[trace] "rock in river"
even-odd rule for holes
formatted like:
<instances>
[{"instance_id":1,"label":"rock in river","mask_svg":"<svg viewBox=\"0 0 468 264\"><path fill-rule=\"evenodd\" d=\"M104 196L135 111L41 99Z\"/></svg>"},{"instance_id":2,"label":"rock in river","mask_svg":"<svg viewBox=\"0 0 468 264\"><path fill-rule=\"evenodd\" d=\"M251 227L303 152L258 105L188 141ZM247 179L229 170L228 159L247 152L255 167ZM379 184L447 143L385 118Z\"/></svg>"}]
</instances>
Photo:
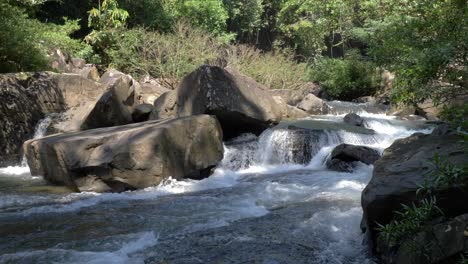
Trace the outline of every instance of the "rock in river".
<instances>
[{"instance_id":1,"label":"rock in river","mask_svg":"<svg viewBox=\"0 0 468 264\"><path fill-rule=\"evenodd\" d=\"M327 167L332 170L349 172L353 170L353 163L359 161L364 163L368 165L373 164L380 158L380 154L377 150L364 146L360 146L348 144L340 144L332 151L330 159L327 163Z\"/></svg>"},{"instance_id":2,"label":"rock in river","mask_svg":"<svg viewBox=\"0 0 468 264\"><path fill-rule=\"evenodd\" d=\"M55 135L25 142L24 147L32 175L41 175L50 182L71 187L76 190L97 191L121 191L127 189L143 188L159 184L163 180L169 177L177 179L186 178L202 178L208 176L211 170L223 157L222 132L219 124L215 117L207 115L199 115L190 117L146 122L121 126L89 130Z\"/></svg>"},{"instance_id":3,"label":"rock in river","mask_svg":"<svg viewBox=\"0 0 468 264\"><path fill-rule=\"evenodd\" d=\"M278 123L281 119L281 115L280 110L276 102L268 92L268 89L250 78L241 74L234 70L226 70L219 67L203 65L199 68L184 78L180 86L175 90L164 94L155 101L155 109L150 118L151 119L158 119L170 117L179 117L200 114L206 114L215 115L218 119L222 127L225 138L231 138L240 134L248 132L258 134L270 126Z\"/></svg>"}]
</instances>

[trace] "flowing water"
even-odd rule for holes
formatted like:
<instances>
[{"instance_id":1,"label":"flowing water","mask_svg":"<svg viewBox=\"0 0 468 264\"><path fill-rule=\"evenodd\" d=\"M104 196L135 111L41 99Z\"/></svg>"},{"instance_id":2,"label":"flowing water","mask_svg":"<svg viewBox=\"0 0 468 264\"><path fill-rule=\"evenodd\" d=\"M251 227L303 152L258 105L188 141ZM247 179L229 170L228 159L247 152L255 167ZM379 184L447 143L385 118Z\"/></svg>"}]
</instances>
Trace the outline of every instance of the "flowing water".
<instances>
[{"instance_id":1,"label":"flowing water","mask_svg":"<svg viewBox=\"0 0 468 264\"><path fill-rule=\"evenodd\" d=\"M258 137L247 134L225 143L225 157L211 177L198 181L193 180L177 181L169 179L161 185L142 190L117 194L71 193L65 188L49 186L38 176L31 176L27 166L0 168L0 263L361 263L374 263L367 251L359 226L361 218L360 195L371 176L374 167L360 164L352 174L328 171L324 164L333 147L341 143L365 145L382 151L398 138L406 137L415 132L430 132L431 128L422 122L397 120L382 114L371 114L359 106L353 105L365 119L366 128L353 127L342 123L343 115L316 116L301 120L283 122L277 127L267 130ZM45 128L39 124L36 137L40 137Z\"/></svg>"}]
</instances>

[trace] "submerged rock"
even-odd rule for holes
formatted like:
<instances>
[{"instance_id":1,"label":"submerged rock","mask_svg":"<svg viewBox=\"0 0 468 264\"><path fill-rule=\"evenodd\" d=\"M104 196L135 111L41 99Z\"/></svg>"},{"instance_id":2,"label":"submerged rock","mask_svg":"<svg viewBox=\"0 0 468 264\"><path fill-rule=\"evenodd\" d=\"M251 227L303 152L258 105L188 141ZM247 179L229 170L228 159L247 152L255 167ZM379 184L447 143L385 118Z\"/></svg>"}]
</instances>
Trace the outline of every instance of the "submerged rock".
<instances>
[{"instance_id":1,"label":"submerged rock","mask_svg":"<svg viewBox=\"0 0 468 264\"><path fill-rule=\"evenodd\" d=\"M51 183L68 186L76 190L113 191L142 188L156 185L168 177L172 177L176 179L187 178L201 178L209 176L210 170L223 158L222 132L216 118L206 115L199 115L188 117L158 121L150 121L142 123L70 133L60 134L25 142L24 147L32 175L41 175Z\"/></svg>"},{"instance_id":2,"label":"submerged rock","mask_svg":"<svg viewBox=\"0 0 468 264\"><path fill-rule=\"evenodd\" d=\"M358 126L363 126L364 122L363 118L362 118L358 115L354 113L350 113L346 115L345 115L343 119L344 122L351 125Z\"/></svg>"},{"instance_id":3,"label":"submerged rock","mask_svg":"<svg viewBox=\"0 0 468 264\"><path fill-rule=\"evenodd\" d=\"M453 134L446 134L437 132L432 135L417 133L409 137L395 141L390 147L385 150L383 156L374 165L373 177L362 193L363 221L363 227L369 234L374 246L377 241L377 224L386 225L396 216L394 212L402 209L402 204L410 205L417 202L420 198L416 192L425 181L436 169L433 159L436 153L446 161L460 166L467 162L467 156L463 149L460 136ZM468 190L459 186L454 186L447 189L437 191L433 193L437 198L437 204L444 212L445 216L452 217L468 212Z\"/></svg>"},{"instance_id":4,"label":"submerged rock","mask_svg":"<svg viewBox=\"0 0 468 264\"><path fill-rule=\"evenodd\" d=\"M380 153L376 150L365 146L361 146L346 144L340 144L332 151L330 159L327 162L327 168L337 171L351 172L354 166L354 162L362 162L368 165L373 164L380 158Z\"/></svg>"},{"instance_id":5,"label":"submerged rock","mask_svg":"<svg viewBox=\"0 0 468 264\"><path fill-rule=\"evenodd\" d=\"M180 117L201 114L208 114L215 115L221 124L225 138L229 139L240 134L249 132L259 134L264 130L272 125L277 124L281 119L281 115L279 107L267 90L267 88L256 82L252 79L233 70L228 71L219 67L204 65L184 78L180 86L175 90L164 94L155 101L155 109L150 118L157 119L172 117Z\"/></svg>"}]
</instances>

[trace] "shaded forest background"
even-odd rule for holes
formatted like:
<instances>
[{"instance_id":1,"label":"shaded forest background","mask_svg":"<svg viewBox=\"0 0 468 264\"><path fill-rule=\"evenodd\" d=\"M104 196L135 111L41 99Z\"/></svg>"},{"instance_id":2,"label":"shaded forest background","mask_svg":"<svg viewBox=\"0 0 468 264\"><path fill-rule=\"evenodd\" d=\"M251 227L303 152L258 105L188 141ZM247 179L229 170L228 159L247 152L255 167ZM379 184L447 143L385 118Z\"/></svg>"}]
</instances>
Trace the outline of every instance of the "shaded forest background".
<instances>
[{"instance_id":1,"label":"shaded forest background","mask_svg":"<svg viewBox=\"0 0 468 264\"><path fill-rule=\"evenodd\" d=\"M179 79L203 63L234 67L273 89L296 89L311 81L320 83L332 98L347 100L376 93L381 87L381 74L385 69L396 75L390 98L395 102L414 104L430 99L437 104L467 93L468 3L463 0L232 0L0 0L0 72L35 71L49 69L48 55L55 47L104 68L113 67L137 77L150 76L166 80L169 85L176 85ZM467 109L455 115L468 114Z\"/></svg>"}]
</instances>

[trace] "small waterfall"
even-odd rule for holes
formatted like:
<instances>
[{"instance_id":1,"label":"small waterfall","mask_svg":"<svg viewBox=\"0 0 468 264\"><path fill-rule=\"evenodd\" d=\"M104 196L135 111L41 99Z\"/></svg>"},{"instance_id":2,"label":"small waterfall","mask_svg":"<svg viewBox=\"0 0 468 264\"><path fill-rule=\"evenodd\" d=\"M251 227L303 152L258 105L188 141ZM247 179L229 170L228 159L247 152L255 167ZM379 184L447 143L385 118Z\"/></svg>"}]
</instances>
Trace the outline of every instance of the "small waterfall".
<instances>
[{"instance_id":1,"label":"small waterfall","mask_svg":"<svg viewBox=\"0 0 468 264\"><path fill-rule=\"evenodd\" d=\"M341 115L351 113L361 114L366 113L383 114L388 110L383 108L383 106L378 106L374 103L358 103L339 101L324 101L327 109L327 113L333 115Z\"/></svg>"},{"instance_id":2,"label":"small waterfall","mask_svg":"<svg viewBox=\"0 0 468 264\"><path fill-rule=\"evenodd\" d=\"M244 135L243 138L249 138L249 141L241 141L237 140L230 142L225 145L225 155L221 167L232 170L245 169L253 165L301 164L306 165L310 163L314 157L319 156L323 163L326 157L334 146L344 143L359 145L374 145L383 139L380 135L375 135L359 134L350 132L333 130L312 130L299 128L285 129L268 129L257 138L253 135ZM330 151L324 153L324 148Z\"/></svg>"},{"instance_id":3,"label":"small waterfall","mask_svg":"<svg viewBox=\"0 0 468 264\"><path fill-rule=\"evenodd\" d=\"M47 129L50 125L52 121L52 120L51 116L46 116L45 118L40 120L37 124L35 128L33 139L36 139L44 137L46 133ZM26 168L28 168L27 160L25 155L24 153L22 159L21 163L21 167Z\"/></svg>"},{"instance_id":4,"label":"small waterfall","mask_svg":"<svg viewBox=\"0 0 468 264\"><path fill-rule=\"evenodd\" d=\"M246 134L225 144L225 155L220 167L231 170L247 169L251 166L294 164L305 165L309 167L323 167L327 158L335 146L343 143L357 145L363 145L374 148L382 152L385 148L389 147L395 139L405 137L419 131L430 133L432 128L415 122L411 125L403 121L370 117L365 119L367 129L361 128L354 130L352 126L342 123L342 119L318 120L302 120L296 123L308 128L298 127L293 124L283 125L266 130L258 137L251 134Z\"/></svg>"}]
</instances>

